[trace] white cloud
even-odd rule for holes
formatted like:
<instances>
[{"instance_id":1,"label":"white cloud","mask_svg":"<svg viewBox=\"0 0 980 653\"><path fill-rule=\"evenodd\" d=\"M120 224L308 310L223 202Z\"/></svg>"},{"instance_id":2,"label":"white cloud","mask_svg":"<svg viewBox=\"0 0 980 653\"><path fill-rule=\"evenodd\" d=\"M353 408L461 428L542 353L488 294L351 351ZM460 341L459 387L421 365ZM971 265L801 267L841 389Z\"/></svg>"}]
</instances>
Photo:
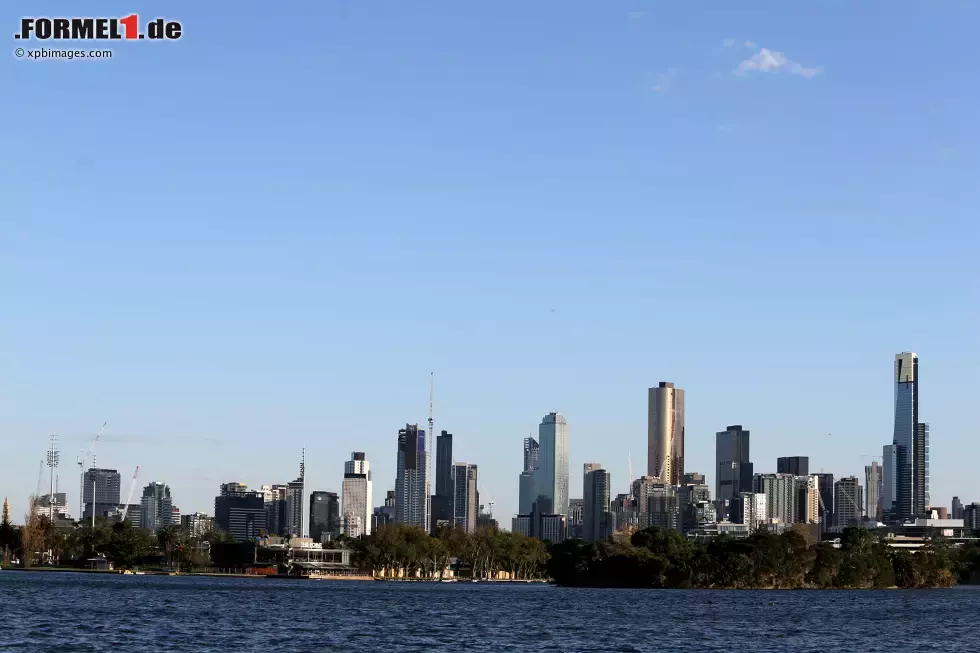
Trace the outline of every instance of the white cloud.
<instances>
[{"instance_id":1,"label":"white cloud","mask_svg":"<svg viewBox=\"0 0 980 653\"><path fill-rule=\"evenodd\" d=\"M783 53L761 48L758 52L741 62L737 68L733 71L735 75L742 75L750 71L755 71L768 73L787 72L809 78L823 71L823 67L806 67L790 59Z\"/></svg>"},{"instance_id":2,"label":"white cloud","mask_svg":"<svg viewBox=\"0 0 980 653\"><path fill-rule=\"evenodd\" d=\"M676 78L677 72L676 68L671 68L664 72L655 74L653 83L650 88L655 92L666 93L672 88L673 83Z\"/></svg>"}]
</instances>

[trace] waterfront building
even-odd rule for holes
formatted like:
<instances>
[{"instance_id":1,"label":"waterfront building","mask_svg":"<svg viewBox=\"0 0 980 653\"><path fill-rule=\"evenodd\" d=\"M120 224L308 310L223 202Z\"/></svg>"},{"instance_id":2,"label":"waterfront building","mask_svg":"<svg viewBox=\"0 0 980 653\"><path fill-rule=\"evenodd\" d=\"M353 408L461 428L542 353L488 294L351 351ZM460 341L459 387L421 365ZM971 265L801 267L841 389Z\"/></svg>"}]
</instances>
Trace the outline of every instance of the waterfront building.
<instances>
[{"instance_id":1,"label":"waterfront building","mask_svg":"<svg viewBox=\"0 0 980 653\"><path fill-rule=\"evenodd\" d=\"M684 415L684 391L667 382L660 382L657 387L648 389L648 464L647 475L658 478L674 486L680 486L684 473L684 440L685 436Z\"/></svg>"},{"instance_id":2,"label":"waterfront building","mask_svg":"<svg viewBox=\"0 0 980 653\"><path fill-rule=\"evenodd\" d=\"M370 464L363 452L352 452L350 460L345 462L344 469L344 478L342 488L342 516L344 533L349 537L354 538L371 534L372 488L372 480Z\"/></svg>"},{"instance_id":3,"label":"waterfront building","mask_svg":"<svg viewBox=\"0 0 980 653\"><path fill-rule=\"evenodd\" d=\"M340 503L337 493L324 491L314 491L310 494L309 517L309 536L312 541L321 543L336 539L340 534L341 527L340 510Z\"/></svg>"},{"instance_id":4,"label":"waterfront building","mask_svg":"<svg viewBox=\"0 0 980 653\"><path fill-rule=\"evenodd\" d=\"M453 523L468 533L475 532L477 523L479 502L478 491L478 465L459 462L454 465L455 490L453 500L454 512Z\"/></svg>"},{"instance_id":5,"label":"waterfront building","mask_svg":"<svg viewBox=\"0 0 980 653\"><path fill-rule=\"evenodd\" d=\"M117 470L111 469L91 468L83 473L83 494L84 510L82 516L83 520L90 520L93 513L97 516L107 516L110 511L115 511L120 503L120 493L121 477Z\"/></svg>"},{"instance_id":6,"label":"waterfront building","mask_svg":"<svg viewBox=\"0 0 980 653\"><path fill-rule=\"evenodd\" d=\"M930 502L929 487L929 425L921 421L919 410L919 365L917 355L913 352L903 352L895 356L894 375L894 430L893 439L895 464L893 470L886 469L885 486L893 485L895 492L893 513L896 520L903 520L921 516ZM890 470L894 475L894 479L886 478Z\"/></svg>"},{"instance_id":7,"label":"waterfront building","mask_svg":"<svg viewBox=\"0 0 980 653\"><path fill-rule=\"evenodd\" d=\"M882 475L882 468L877 461L873 461L871 465L865 467L865 514L868 519L877 522L882 521L884 517L883 513L881 500L883 484Z\"/></svg>"},{"instance_id":8,"label":"waterfront building","mask_svg":"<svg viewBox=\"0 0 980 653\"><path fill-rule=\"evenodd\" d=\"M858 477L851 476L842 478L835 484L835 506L836 526L840 528L861 525L863 509L863 502L862 489Z\"/></svg>"},{"instance_id":9,"label":"waterfront building","mask_svg":"<svg viewBox=\"0 0 980 653\"><path fill-rule=\"evenodd\" d=\"M446 526L453 524L454 514L453 502L455 493L454 480L453 453L453 435L443 430L436 440L435 492L431 499L431 521L430 532L435 534L440 526Z\"/></svg>"},{"instance_id":10,"label":"waterfront building","mask_svg":"<svg viewBox=\"0 0 980 653\"><path fill-rule=\"evenodd\" d=\"M266 514L264 507L262 493L248 490L245 484L234 482L221 485L220 496L215 498L215 513L214 522L217 529L227 532L236 541L241 542L259 537L266 528L265 518Z\"/></svg>"},{"instance_id":11,"label":"waterfront building","mask_svg":"<svg viewBox=\"0 0 980 653\"><path fill-rule=\"evenodd\" d=\"M395 485L395 523L416 526L427 530L429 523L427 514L428 500L426 493L426 452L425 431L416 424L406 424L405 428L399 430L398 435L397 467Z\"/></svg>"},{"instance_id":12,"label":"waterfront building","mask_svg":"<svg viewBox=\"0 0 980 653\"><path fill-rule=\"evenodd\" d=\"M558 413L552 412L545 416L539 426L539 467L534 473L536 492L536 512L540 514L554 514L567 515L569 496L569 476L570 430L565 417Z\"/></svg>"},{"instance_id":13,"label":"waterfront building","mask_svg":"<svg viewBox=\"0 0 980 653\"><path fill-rule=\"evenodd\" d=\"M755 474L754 479L754 492L764 494L766 498L766 510L769 523L779 524L787 526L797 522L798 508L798 486L796 477L790 474Z\"/></svg>"},{"instance_id":14,"label":"waterfront building","mask_svg":"<svg viewBox=\"0 0 980 653\"><path fill-rule=\"evenodd\" d=\"M719 507L719 519L727 517L727 513L722 513L726 505L743 492L753 491L753 465L750 461L750 432L739 425L729 425L725 431L716 433L716 490L715 497Z\"/></svg>"},{"instance_id":15,"label":"waterfront building","mask_svg":"<svg viewBox=\"0 0 980 653\"><path fill-rule=\"evenodd\" d=\"M139 524L141 528L155 532L173 524L173 507L170 488L162 482L150 482L143 490L141 501L140 519Z\"/></svg>"},{"instance_id":16,"label":"waterfront building","mask_svg":"<svg viewBox=\"0 0 980 653\"><path fill-rule=\"evenodd\" d=\"M790 457L781 457L777 458L777 473L791 474L795 476L809 476L809 460L807 456L792 456Z\"/></svg>"}]
</instances>

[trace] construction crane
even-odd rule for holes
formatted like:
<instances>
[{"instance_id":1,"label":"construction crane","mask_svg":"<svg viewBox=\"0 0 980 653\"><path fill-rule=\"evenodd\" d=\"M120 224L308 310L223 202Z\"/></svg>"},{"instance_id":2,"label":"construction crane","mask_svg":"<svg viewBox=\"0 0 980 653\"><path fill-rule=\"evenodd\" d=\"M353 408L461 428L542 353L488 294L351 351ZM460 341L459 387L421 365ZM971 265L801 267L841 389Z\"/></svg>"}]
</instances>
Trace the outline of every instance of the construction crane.
<instances>
[{"instance_id":1,"label":"construction crane","mask_svg":"<svg viewBox=\"0 0 980 653\"><path fill-rule=\"evenodd\" d=\"M120 520L120 522L124 522L127 514L129 505L132 498L133 493L135 489L139 470L139 466L137 466L134 473L132 480L130 489L127 498L126 502L124 505ZM93 497L93 504L94 502L94 495ZM93 513L94 511L94 505L93 507Z\"/></svg>"},{"instance_id":2,"label":"construction crane","mask_svg":"<svg viewBox=\"0 0 980 653\"><path fill-rule=\"evenodd\" d=\"M430 371L430 399L428 425L428 445L426 451L425 469L426 475L426 526L427 530L431 521L431 481L432 471L431 462L432 458L433 436L434 425L433 412L434 384L434 373Z\"/></svg>"},{"instance_id":3,"label":"construction crane","mask_svg":"<svg viewBox=\"0 0 980 653\"><path fill-rule=\"evenodd\" d=\"M80 520L84 511L84 475L85 469L91 459L93 467L95 462L95 451L96 445L107 423L105 421L95 436L89 449L84 458L78 456L77 463L79 467L80 474L79 517ZM94 511L94 495L93 497L93 513Z\"/></svg>"}]
</instances>

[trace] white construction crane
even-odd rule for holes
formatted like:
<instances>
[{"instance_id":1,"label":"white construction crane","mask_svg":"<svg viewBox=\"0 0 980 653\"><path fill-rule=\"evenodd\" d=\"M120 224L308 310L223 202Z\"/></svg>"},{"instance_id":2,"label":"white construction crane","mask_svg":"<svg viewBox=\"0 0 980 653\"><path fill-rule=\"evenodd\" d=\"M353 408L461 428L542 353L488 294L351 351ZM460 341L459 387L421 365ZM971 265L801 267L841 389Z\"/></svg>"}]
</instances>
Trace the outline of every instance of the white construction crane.
<instances>
[{"instance_id":1,"label":"white construction crane","mask_svg":"<svg viewBox=\"0 0 980 653\"><path fill-rule=\"evenodd\" d=\"M91 458L93 467L95 462L95 451L96 445L107 423L105 421L95 436L89 449L84 458L79 456L77 460L80 473L80 479L79 512L78 519L80 520L84 511L84 474ZM94 495L93 497L93 513L94 511Z\"/></svg>"},{"instance_id":2,"label":"white construction crane","mask_svg":"<svg viewBox=\"0 0 980 653\"><path fill-rule=\"evenodd\" d=\"M434 373L430 371L430 400L428 424L428 445L426 451L425 465L426 481L426 529L428 530L432 519L431 514L431 485L432 467L431 462L432 458L433 436L434 423L433 414L434 380Z\"/></svg>"},{"instance_id":3,"label":"white construction crane","mask_svg":"<svg viewBox=\"0 0 980 653\"><path fill-rule=\"evenodd\" d=\"M126 504L125 502L120 520L120 522L124 522L128 511L128 507L132 498L133 493L135 489L139 470L139 466L137 466L133 476L129 492L127 496ZM94 502L94 496L93 499Z\"/></svg>"}]
</instances>

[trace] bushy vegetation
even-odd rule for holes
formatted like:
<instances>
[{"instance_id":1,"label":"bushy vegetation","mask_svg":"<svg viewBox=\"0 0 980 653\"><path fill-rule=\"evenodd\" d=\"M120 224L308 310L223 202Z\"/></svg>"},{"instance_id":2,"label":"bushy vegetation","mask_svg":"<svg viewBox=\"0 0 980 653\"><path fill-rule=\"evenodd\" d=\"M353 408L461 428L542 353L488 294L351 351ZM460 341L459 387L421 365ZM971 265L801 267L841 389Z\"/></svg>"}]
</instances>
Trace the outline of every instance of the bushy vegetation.
<instances>
[{"instance_id":1,"label":"bushy vegetation","mask_svg":"<svg viewBox=\"0 0 980 653\"><path fill-rule=\"evenodd\" d=\"M465 569L472 578L496 578L499 572L506 572L514 579L535 579L543 577L547 558L546 545L540 541L517 533L502 532L494 528L482 528L471 534L459 528L443 528L433 537L421 528L401 525L386 525L376 529L370 535L351 541L355 564L378 575L397 573L410 577L439 578L454 559L457 569Z\"/></svg>"},{"instance_id":2,"label":"bushy vegetation","mask_svg":"<svg viewBox=\"0 0 980 653\"><path fill-rule=\"evenodd\" d=\"M955 560L941 543L913 552L889 548L869 530L851 527L843 532L839 549L828 543L811 545L800 531L790 530L778 535L760 531L745 539L720 537L703 544L689 541L674 531L660 528L649 528L633 534L629 539L618 537L608 541L593 543L572 540L553 546L547 567L549 574L557 584L572 586L683 588L759 588L774 589L825 588L948 587L956 582L955 572L961 573L966 569L960 561L965 554L980 562L980 554L974 547L959 552Z\"/></svg>"}]
</instances>

